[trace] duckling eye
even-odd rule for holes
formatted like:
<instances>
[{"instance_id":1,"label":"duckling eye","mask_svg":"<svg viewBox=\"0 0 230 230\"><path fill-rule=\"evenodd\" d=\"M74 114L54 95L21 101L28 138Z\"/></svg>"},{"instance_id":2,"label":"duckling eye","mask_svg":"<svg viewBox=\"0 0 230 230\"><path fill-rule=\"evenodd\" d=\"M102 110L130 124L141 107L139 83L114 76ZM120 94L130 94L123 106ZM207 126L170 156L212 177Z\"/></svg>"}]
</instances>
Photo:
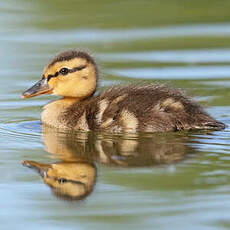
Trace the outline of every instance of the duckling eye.
<instances>
[{"instance_id":1,"label":"duckling eye","mask_svg":"<svg viewBox=\"0 0 230 230\"><path fill-rule=\"evenodd\" d=\"M67 182L68 181L64 178L60 178L59 180L58 178L58 183L61 184L63 184Z\"/></svg>"},{"instance_id":2,"label":"duckling eye","mask_svg":"<svg viewBox=\"0 0 230 230\"><path fill-rule=\"evenodd\" d=\"M59 72L60 74L65 75L69 73L69 69L64 67L65 68L60 69Z\"/></svg>"}]
</instances>

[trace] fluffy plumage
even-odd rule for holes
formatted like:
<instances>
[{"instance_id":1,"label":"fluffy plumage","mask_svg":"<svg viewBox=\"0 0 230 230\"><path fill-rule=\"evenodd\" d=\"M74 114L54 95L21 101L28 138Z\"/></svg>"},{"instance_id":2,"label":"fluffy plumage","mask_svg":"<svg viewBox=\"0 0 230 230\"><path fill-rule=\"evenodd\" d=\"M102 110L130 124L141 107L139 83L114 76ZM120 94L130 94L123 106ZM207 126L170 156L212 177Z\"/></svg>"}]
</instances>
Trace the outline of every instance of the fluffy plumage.
<instances>
[{"instance_id":1,"label":"fluffy plumage","mask_svg":"<svg viewBox=\"0 0 230 230\"><path fill-rule=\"evenodd\" d=\"M200 105L194 102L179 91L162 85L156 85L150 84L147 85L114 86L108 89L98 96L76 103L71 106L63 113L62 118L63 122L65 122L67 127L81 130L80 124L81 126L85 121L86 130L106 130L110 132L131 132L142 131L146 132L167 131L173 131L195 129L221 129L226 126L222 123L217 121L205 112ZM81 119L81 123L77 122Z\"/></svg>"}]
</instances>

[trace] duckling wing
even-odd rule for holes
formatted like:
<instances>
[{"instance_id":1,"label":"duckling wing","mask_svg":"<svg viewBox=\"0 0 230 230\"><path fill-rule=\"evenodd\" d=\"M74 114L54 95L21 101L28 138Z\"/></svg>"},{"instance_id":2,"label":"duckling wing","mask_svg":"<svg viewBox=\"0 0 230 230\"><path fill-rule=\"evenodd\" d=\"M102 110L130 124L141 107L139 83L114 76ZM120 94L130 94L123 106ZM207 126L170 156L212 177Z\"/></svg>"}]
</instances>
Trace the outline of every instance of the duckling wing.
<instances>
[{"instance_id":1,"label":"duckling wing","mask_svg":"<svg viewBox=\"0 0 230 230\"><path fill-rule=\"evenodd\" d=\"M99 111L98 121L100 124L100 128L112 131L126 131L130 132L143 131L147 132L166 131L172 131L194 129L221 129L226 126L222 123L217 121L211 117L196 103L184 95L181 91L169 88L163 85L153 85L144 85L140 86L136 85L126 86L114 86L104 92L98 99L99 107L98 111Z\"/></svg>"}]
</instances>

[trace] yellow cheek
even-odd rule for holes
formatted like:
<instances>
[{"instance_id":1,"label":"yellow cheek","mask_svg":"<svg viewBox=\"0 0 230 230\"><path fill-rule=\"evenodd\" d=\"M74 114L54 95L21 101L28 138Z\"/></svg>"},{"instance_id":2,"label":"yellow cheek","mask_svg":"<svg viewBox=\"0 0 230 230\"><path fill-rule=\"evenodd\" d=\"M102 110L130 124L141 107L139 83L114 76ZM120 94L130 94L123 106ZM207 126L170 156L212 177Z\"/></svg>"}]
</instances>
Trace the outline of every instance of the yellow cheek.
<instances>
[{"instance_id":1,"label":"yellow cheek","mask_svg":"<svg viewBox=\"0 0 230 230\"><path fill-rule=\"evenodd\" d=\"M53 89L53 94L56 95L70 97L78 97L80 98L85 97L91 94L94 90L96 86L96 78L94 77L89 78L87 77L83 77L88 75L87 72L86 73L82 73L78 75L77 74L77 73L68 74L68 76L59 76L55 78L51 78L48 82L49 87Z\"/></svg>"},{"instance_id":2,"label":"yellow cheek","mask_svg":"<svg viewBox=\"0 0 230 230\"><path fill-rule=\"evenodd\" d=\"M51 88L55 88L57 85L57 78L51 78L48 82L49 87Z\"/></svg>"},{"instance_id":3,"label":"yellow cheek","mask_svg":"<svg viewBox=\"0 0 230 230\"><path fill-rule=\"evenodd\" d=\"M68 79L59 79L58 83L56 84L55 91L58 94L64 96L77 96L75 95L78 90L75 89L80 87L82 79L68 77Z\"/></svg>"}]
</instances>

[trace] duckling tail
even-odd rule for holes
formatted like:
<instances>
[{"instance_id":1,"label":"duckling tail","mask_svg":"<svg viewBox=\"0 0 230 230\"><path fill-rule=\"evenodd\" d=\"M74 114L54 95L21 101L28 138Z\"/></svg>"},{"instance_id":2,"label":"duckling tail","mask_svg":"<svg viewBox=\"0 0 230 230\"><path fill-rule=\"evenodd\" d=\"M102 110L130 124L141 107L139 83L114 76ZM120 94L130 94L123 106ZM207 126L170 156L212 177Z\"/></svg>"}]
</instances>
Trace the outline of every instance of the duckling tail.
<instances>
[{"instance_id":1,"label":"duckling tail","mask_svg":"<svg viewBox=\"0 0 230 230\"><path fill-rule=\"evenodd\" d=\"M201 125L201 129L214 130L222 130L226 128L227 126L223 123L215 120L213 121L206 122Z\"/></svg>"}]
</instances>

